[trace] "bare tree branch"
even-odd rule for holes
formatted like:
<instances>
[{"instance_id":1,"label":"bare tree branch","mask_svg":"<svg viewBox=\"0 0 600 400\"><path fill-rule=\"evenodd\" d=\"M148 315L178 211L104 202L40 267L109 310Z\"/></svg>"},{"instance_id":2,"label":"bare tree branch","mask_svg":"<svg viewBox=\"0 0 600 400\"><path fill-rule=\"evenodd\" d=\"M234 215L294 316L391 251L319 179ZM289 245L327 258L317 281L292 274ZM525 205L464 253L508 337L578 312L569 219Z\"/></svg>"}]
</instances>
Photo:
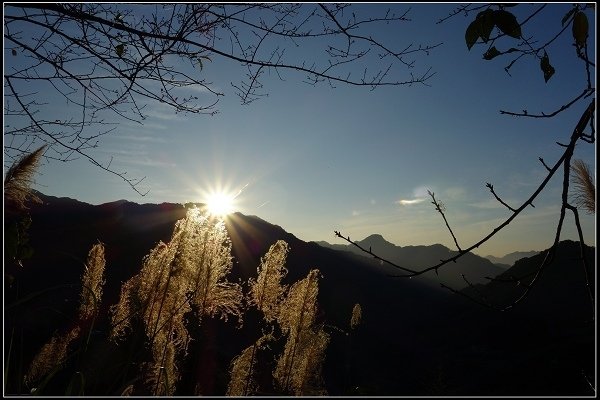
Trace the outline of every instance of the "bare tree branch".
<instances>
[{"instance_id":1,"label":"bare tree branch","mask_svg":"<svg viewBox=\"0 0 600 400\"><path fill-rule=\"evenodd\" d=\"M580 141L593 144L595 140L595 97L593 97L591 103L586 107L574 129L568 144L557 142L559 146L564 147L564 152L558 161L551 168L540 156L539 160L547 171L547 175L534 192L521 206L515 209L507 204L498 196L490 183L486 183L496 200L512 212L511 216L489 234L467 249L459 251L456 255L416 273L402 274L395 277L411 277L434 269L437 273L439 268L457 259L487 241L499 231L503 229L529 205L534 206L533 201L542 192L549 181L561 166L563 167L563 184L560 214L553 244L546 253L543 261L536 270L527 273L520 277L504 274L496 278L487 277L489 280L514 284L524 289L518 297L508 304L500 306L491 304L484 298L474 298L463 291L458 291L442 284L442 286L454 293L464 296L481 305L501 311L510 310L528 296L543 271L553 260L561 235L566 209L570 210L574 213L581 249L581 259L585 271L588 294L593 304L594 298L591 289L589 269L584 254L584 242L577 208L568 203L569 180L572 158L576 143ZM498 51L494 45L497 40L504 37L512 41L504 31L493 37L476 37L475 42L481 38L490 45L484 57L487 60L510 53L519 53L505 69L506 73L519 60L525 56L532 56L539 61L546 81L555 73L554 69L549 62L547 50L567 29L575 23L575 15L588 8L588 5L574 4L562 19L562 28L542 45L535 47L533 37L524 37L519 28L519 36L512 36L520 42L506 51ZM577 37L573 30L577 57L584 62L587 85L583 92L551 113L531 114L526 110L521 113L500 110L501 114L534 118L551 118L571 107L582 99L595 95L595 89L592 85L590 69L596 65L589 60L587 52L588 41ZM440 23L463 12L467 17L470 13L483 9L492 10L492 14L502 10L506 5L500 4L471 5L467 4L459 7L447 16L436 23ZM589 190L591 179L577 180L580 192L584 186L587 193L586 198L595 198L595 188L593 196ZM547 6L543 4L521 22L516 22L520 28L542 11ZM474 292L481 294L477 288L463 275L463 279ZM350 238L345 238L341 233L336 232L337 236L351 243ZM441 213L441 208L434 199L433 203L437 211ZM576 178L581 178L582 172L575 168ZM580 21L587 22L585 15L579 14ZM470 48L474 43L467 36L467 44ZM592 133L585 133L584 130L588 124ZM381 261L396 267L396 265L380 258ZM450 230L457 247L456 239ZM595 210L595 206L586 208ZM494 21L491 29L498 22ZM450 229L445 218L446 227ZM483 14L479 13L478 18Z\"/></svg>"},{"instance_id":2,"label":"bare tree branch","mask_svg":"<svg viewBox=\"0 0 600 400\"><path fill-rule=\"evenodd\" d=\"M442 203L437 201L435 197L434 193L428 190L428 194L433 199L432 203L435 207L436 210L441 214L446 226L450 233L459 252L461 252L462 251L452 230L448 222L444 213L445 209L445 207Z\"/></svg>"},{"instance_id":3,"label":"bare tree branch","mask_svg":"<svg viewBox=\"0 0 600 400\"><path fill-rule=\"evenodd\" d=\"M569 183L570 162L577 142L581 137L583 129L593 117L595 110L595 98L585 109L573 131L570 141L562 155L552 168L550 168L547 175L528 199L524 202L501 224L490 233L476 243L465 249L459 251L453 256L427 268L417 271L402 267L363 248L348 237L343 236L340 231L334 231L335 235L390 266L400 269L409 273L401 275L391 275L397 278L403 278L417 276L432 270L437 270L446 265L457 260L489 240L497 233L510 224L526 207L530 205L544 189L547 184L562 165L564 172L563 180L562 203L560 215L553 244L547 253L540 267L532 273L533 277L530 283L525 284L517 277L507 280L525 288L524 292L510 304L502 307L495 306L491 307L502 311L509 310L526 298L530 291L537 281L541 273L554 257L554 253L558 245L562 228L565 212L568 205L567 198ZM473 299L477 303L488 306L484 301ZM456 293L457 291L444 285L442 286ZM436 209L440 208L439 203L434 202ZM471 297L465 293L460 292L462 296Z\"/></svg>"},{"instance_id":4,"label":"bare tree branch","mask_svg":"<svg viewBox=\"0 0 600 400\"><path fill-rule=\"evenodd\" d=\"M515 213L515 209L511 207L498 197L498 196L495 192L492 184L488 183L486 183L486 187L489 188L490 191L496 199L499 202L511 211Z\"/></svg>"},{"instance_id":5,"label":"bare tree branch","mask_svg":"<svg viewBox=\"0 0 600 400\"><path fill-rule=\"evenodd\" d=\"M4 31L5 47L11 54L5 64L5 115L6 119L4 157L10 162L39 145L48 145L44 158L68 162L81 157L122 178L134 188L141 181L126 177L125 172L114 170L111 162L100 162L93 153L103 136L113 132L120 122L113 117L141 124L146 120L148 103L164 104L175 112L214 115L219 100L224 94L203 77L202 71L205 63L218 59L232 61L248 69L242 83L230 84L245 105L265 95L265 72L275 72L281 80L286 70L303 76L311 85L323 82L368 87L425 84L434 75L428 67L422 71L405 73L396 66L414 69L414 60L406 60L410 55L425 54L440 45L390 45L370 35L368 31L380 25L406 23L408 10L399 16L391 13L358 17L349 5L339 4L323 6L315 4L165 4L161 5L93 3L78 4L58 3L6 3L4 10ZM66 110L81 109L51 121L44 119L51 93L60 96L67 104ZM310 61L286 52L286 48L315 45L316 38L320 47ZM337 47L341 38L348 43L342 50ZM382 58L389 58L388 65L379 66ZM36 93L30 93L31 82L35 82Z\"/></svg>"},{"instance_id":6,"label":"bare tree branch","mask_svg":"<svg viewBox=\"0 0 600 400\"><path fill-rule=\"evenodd\" d=\"M521 113L517 113L508 111L500 110L500 113L513 116L525 117L536 118L550 118L555 116L561 112L567 109L581 99L587 97L591 94L595 92L595 89L585 89L582 93L569 102L563 105L558 109L548 114L543 112L540 114L531 114L525 110Z\"/></svg>"}]
</instances>

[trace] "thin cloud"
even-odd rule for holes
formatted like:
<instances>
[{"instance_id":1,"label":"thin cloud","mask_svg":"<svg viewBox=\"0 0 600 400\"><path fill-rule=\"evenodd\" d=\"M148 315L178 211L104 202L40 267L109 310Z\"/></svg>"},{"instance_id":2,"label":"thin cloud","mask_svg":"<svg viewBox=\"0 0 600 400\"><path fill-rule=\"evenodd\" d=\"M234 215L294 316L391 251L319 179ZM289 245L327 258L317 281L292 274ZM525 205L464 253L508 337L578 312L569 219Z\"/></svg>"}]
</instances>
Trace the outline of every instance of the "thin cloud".
<instances>
[{"instance_id":1,"label":"thin cloud","mask_svg":"<svg viewBox=\"0 0 600 400\"><path fill-rule=\"evenodd\" d=\"M266 205L266 204L270 203L270 200L267 201L258 206L257 209L259 209Z\"/></svg>"},{"instance_id":2,"label":"thin cloud","mask_svg":"<svg viewBox=\"0 0 600 400\"><path fill-rule=\"evenodd\" d=\"M185 89L194 92L202 94L213 94L213 92L223 92L220 88L216 86L209 88L203 85L199 84L197 84L193 85L185 86Z\"/></svg>"},{"instance_id":3,"label":"thin cloud","mask_svg":"<svg viewBox=\"0 0 600 400\"><path fill-rule=\"evenodd\" d=\"M397 201L396 203L403 206L408 206L418 204L426 200L423 198L417 198L415 199L408 200L406 199L402 199Z\"/></svg>"},{"instance_id":4,"label":"thin cloud","mask_svg":"<svg viewBox=\"0 0 600 400\"><path fill-rule=\"evenodd\" d=\"M176 163L168 161L153 159L149 157L145 157L142 158L119 159L118 163L123 164L134 165L150 167L172 167L170 168L176 167Z\"/></svg>"},{"instance_id":5,"label":"thin cloud","mask_svg":"<svg viewBox=\"0 0 600 400\"><path fill-rule=\"evenodd\" d=\"M423 202L427 199L428 193L428 189L426 185L422 185L417 187L413 190L412 199L402 199L395 202L395 204L402 206L411 206L416 205Z\"/></svg>"},{"instance_id":6,"label":"thin cloud","mask_svg":"<svg viewBox=\"0 0 600 400\"><path fill-rule=\"evenodd\" d=\"M444 197L448 198L450 200L463 200L465 197L466 191L464 188L460 187L450 187L444 191Z\"/></svg>"},{"instance_id":7,"label":"thin cloud","mask_svg":"<svg viewBox=\"0 0 600 400\"><path fill-rule=\"evenodd\" d=\"M162 143L166 143L167 142L165 138L161 137L150 136L144 135L117 135L116 137L119 139L140 142Z\"/></svg>"},{"instance_id":8,"label":"thin cloud","mask_svg":"<svg viewBox=\"0 0 600 400\"><path fill-rule=\"evenodd\" d=\"M489 200L479 201L481 202L468 203L468 206L479 209L489 210L494 209L502 209L506 207L503 205L495 199L487 199Z\"/></svg>"},{"instance_id":9,"label":"thin cloud","mask_svg":"<svg viewBox=\"0 0 600 400\"><path fill-rule=\"evenodd\" d=\"M131 165L151 167L176 167L176 163L164 158L160 159L152 155L142 146L142 148L136 149L102 149L98 151L101 153L108 154L115 159L110 163L117 165Z\"/></svg>"}]
</instances>

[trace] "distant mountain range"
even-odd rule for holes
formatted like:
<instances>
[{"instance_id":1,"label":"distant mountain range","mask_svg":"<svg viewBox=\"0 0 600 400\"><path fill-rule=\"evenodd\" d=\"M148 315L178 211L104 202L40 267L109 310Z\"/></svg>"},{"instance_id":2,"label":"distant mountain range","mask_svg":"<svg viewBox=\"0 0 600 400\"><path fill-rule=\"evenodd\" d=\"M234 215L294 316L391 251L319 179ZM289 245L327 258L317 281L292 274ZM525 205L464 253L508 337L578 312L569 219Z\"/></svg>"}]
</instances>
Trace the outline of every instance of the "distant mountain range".
<instances>
[{"instance_id":1,"label":"distant mountain range","mask_svg":"<svg viewBox=\"0 0 600 400\"><path fill-rule=\"evenodd\" d=\"M233 268L230 280L244 282L255 276L261 258L272 244L281 239L289 243L290 251L286 265L289 271L285 283L289 284L304 277L311 268L319 268L322 274L318 299L322 318L330 329L331 341L328 347L323 373L329 395L395 396L593 396L585 377L595 377L595 324L590 321L591 307L577 243L566 241L560 243L554 260L546 269L526 299L508 312L498 312L481 306L464 296L484 296L487 300L507 304L519 297L524 286L485 280L485 276L520 276L535 271L543 254L522 259L509 269L499 267L487 259L470 254L440 270L440 276L429 275L421 279L389 278L399 270L366 257L350 246L302 241L280 227L256 217L237 213L227 217L226 224L232 243ZM84 261L91 246L101 240L106 248L106 283L102 300L104 313L118 300L122 283L138 272L144 257L160 240L168 242L176 221L184 217L186 210L180 203L138 204L122 200L95 206L72 199L39 194L44 204L30 204L31 224L27 233L34 253L19 266L5 256L4 317L5 349L8 345L6 333L14 329L29 346L19 355L25 365L54 332L68 324L77 307ZM260 327L249 317L239 331L234 324L215 319L203 321L204 337L190 351L193 355L204 354L212 355L203 373L204 395L223 395L227 386L230 361L261 335ZM401 247L388 242L380 235L372 235L359 242L362 246L401 265L422 268L456 253L442 245ZM343 332L348 328L352 308L358 302L363 308L363 322L352 339ZM12 210L4 208L5 230L20 217ZM106 317L97 320L96 336L103 337L109 328ZM585 247L588 265L595 266L595 248ZM440 281L462 290L455 293L440 287ZM99 382L100 387L113 384L108 375ZM460 274L465 275L474 285L466 288ZM182 390L189 384L182 378Z\"/></svg>"},{"instance_id":2,"label":"distant mountain range","mask_svg":"<svg viewBox=\"0 0 600 400\"><path fill-rule=\"evenodd\" d=\"M398 246L386 240L379 234L373 234L356 243L365 249L370 249L373 253L402 267L413 269L419 271L427 267L438 264L442 260L451 258L458 253L440 244L425 246ZM485 283L489 281L486 277L493 278L506 270L496 265L488 259L469 253L458 259L456 263L450 263L440 268L437 275L433 270L422 275L427 282L436 284L443 283L455 288L462 288L468 286L462 275L471 283ZM372 257L355 246L348 244L332 244L322 241L317 243L322 246L340 251L350 252L372 260ZM403 271L387 264L382 264L388 274L403 274Z\"/></svg>"},{"instance_id":3,"label":"distant mountain range","mask_svg":"<svg viewBox=\"0 0 600 400\"><path fill-rule=\"evenodd\" d=\"M540 251L517 251L505 255L502 257L496 257L492 255L485 256L485 258L489 259L491 262L509 267L513 265L517 261L523 258L531 257L537 255Z\"/></svg>"}]
</instances>

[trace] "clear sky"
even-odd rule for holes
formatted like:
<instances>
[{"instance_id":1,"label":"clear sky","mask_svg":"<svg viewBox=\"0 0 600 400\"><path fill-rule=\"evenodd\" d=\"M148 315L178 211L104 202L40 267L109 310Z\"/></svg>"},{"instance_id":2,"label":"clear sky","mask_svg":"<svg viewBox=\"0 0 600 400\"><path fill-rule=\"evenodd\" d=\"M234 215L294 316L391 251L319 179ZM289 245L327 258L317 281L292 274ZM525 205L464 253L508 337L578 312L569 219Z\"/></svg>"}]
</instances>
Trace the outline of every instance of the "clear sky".
<instances>
[{"instance_id":1,"label":"clear sky","mask_svg":"<svg viewBox=\"0 0 600 400\"><path fill-rule=\"evenodd\" d=\"M581 93L586 84L582 63L576 59L570 31L554 42L548 55L557 73L545 84L538 61L528 56L513 66L510 77L503 69L511 59L503 56L490 61L482 60L483 44L467 50L464 31L475 15L458 15L440 24L435 23L457 7L452 4L361 4L356 12L377 13L390 6L402 10L410 8L409 20L394 28L372 32L392 46L444 43L428 53L415 55L415 74L431 68L435 75L424 85L379 88L373 91L359 87L304 84L302 74L285 71L281 80L275 75L263 79L268 96L243 107L230 83L239 83L245 72L242 66L216 58L204 64L203 75L225 94L217 106L219 112L216 116L176 114L160 104L148 102L144 126L122 121L114 133L103 138L95 155L102 161L114 156L113 166L126 170L128 176L146 177L140 189L151 191L143 198L117 177L104 172L82 159L68 163L44 163L35 188L49 195L69 197L93 204L125 199L140 203L203 201L204 193L220 188L237 194L235 209L279 225L300 239L341 243L334 235L335 229L357 241L375 232L399 246L441 243L454 249L453 241L426 194L429 189L446 205L446 215L462 248L469 247L511 214L496 201L485 186L488 181L508 204L516 206L529 197L547 174L538 157L552 165L563 151L555 142L566 142L588 101L582 101L552 119L519 118L501 115L498 110L551 112ZM558 220L562 174L556 175L540 198L514 222L475 252L500 256L513 251L541 250L551 245ZM545 42L561 29L561 19L571 6L567 4L550 4L523 28L523 32ZM596 168L595 146L581 144L574 154ZM587 244L595 245L594 217L582 214L582 221ZM568 213L562 238L576 239L573 219ZM304 60L314 56L310 49L289 47L290 54ZM510 8L521 21L532 5ZM17 59L5 56L4 69L12 68ZM591 41L596 25L590 20ZM61 99L47 99L57 107Z\"/></svg>"}]
</instances>

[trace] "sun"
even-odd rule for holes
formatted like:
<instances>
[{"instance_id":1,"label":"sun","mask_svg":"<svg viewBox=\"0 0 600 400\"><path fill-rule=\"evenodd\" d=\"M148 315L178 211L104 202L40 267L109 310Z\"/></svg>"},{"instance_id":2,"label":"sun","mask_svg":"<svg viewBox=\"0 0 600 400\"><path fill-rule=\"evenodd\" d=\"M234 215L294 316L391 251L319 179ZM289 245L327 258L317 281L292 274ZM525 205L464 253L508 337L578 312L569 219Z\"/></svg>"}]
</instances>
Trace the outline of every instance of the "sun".
<instances>
[{"instance_id":1,"label":"sun","mask_svg":"<svg viewBox=\"0 0 600 400\"><path fill-rule=\"evenodd\" d=\"M207 196L206 203L207 211L211 214L216 216L223 217L233 212L234 206L234 201L235 197L233 195L222 192L215 192L217 193L212 193Z\"/></svg>"}]
</instances>

